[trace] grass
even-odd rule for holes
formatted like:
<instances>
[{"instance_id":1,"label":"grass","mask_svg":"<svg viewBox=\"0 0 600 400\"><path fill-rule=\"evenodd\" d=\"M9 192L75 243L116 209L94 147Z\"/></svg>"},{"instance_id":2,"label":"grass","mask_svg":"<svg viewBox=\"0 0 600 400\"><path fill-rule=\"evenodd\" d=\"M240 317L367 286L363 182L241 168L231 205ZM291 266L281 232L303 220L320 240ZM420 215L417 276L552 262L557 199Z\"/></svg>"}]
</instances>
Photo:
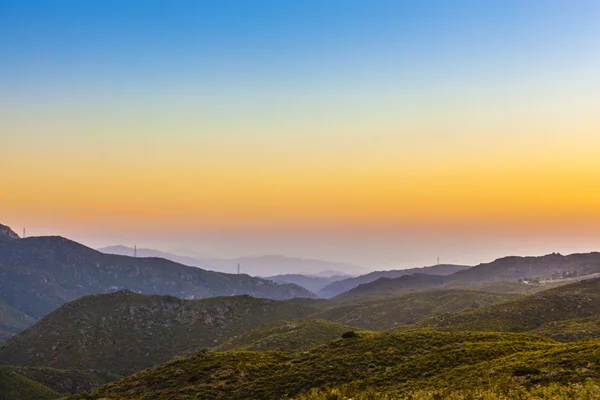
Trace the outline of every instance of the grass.
<instances>
[{"instance_id":1,"label":"grass","mask_svg":"<svg viewBox=\"0 0 600 400\"><path fill-rule=\"evenodd\" d=\"M599 343L595 342L586 345L562 344L548 339L522 334L498 333L453 333L424 330L404 334L390 333L362 333L352 339L339 339L302 353L232 351L226 352L203 351L186 358L179 358L70 399L117 399L121 398L166 399L278 399L306 395L314 389L324 390L351 384L359 391L371 390L396 396L401 396L411 392L444 390L477 390L516 382L523 387L554 382L577 383L598 374L594 359ZM532 376L515 376L525 366L540 372ZM567 362L568 352L573 356Z\"/></svg>"},{"instance_id":2,"label":"grass","mask_svg":"<svg viewBox=\"0 0 600 400\"><path fill-rule=\"evenodd\" d=\"M511 301L476 310L472 310L446 315L439 315L419 323L418 326L445 330L458 331L470 330L475 331L500 331L521 332L532 331L550 323L578 318L600 317L600 279L590 279L540 292Z\"/></svg>"},{"instance_id":3,"label":"grass","mask_svg":"<svg viewBox=\"0 0 600 400\"><path fill-rule=\"evenodd\" d=\"M285 322L261 327L231 339L213 349L216 351L245 350L273 350L291 352L303 351L339 338L346 332L356 328L323 320L310 320L290 322Z\"/></svg>"},{"instance_id":4,"label":"grass","mask_svg":"<svg viewBox=\"0 0 600 400\"><path fill-rule=\"evenodd\" d=\"M40 383L26 377L9 367L0 367L0 400L32 399L45 400L55 399L61 396L56 392Z\"/></svg>"}]
</instances>

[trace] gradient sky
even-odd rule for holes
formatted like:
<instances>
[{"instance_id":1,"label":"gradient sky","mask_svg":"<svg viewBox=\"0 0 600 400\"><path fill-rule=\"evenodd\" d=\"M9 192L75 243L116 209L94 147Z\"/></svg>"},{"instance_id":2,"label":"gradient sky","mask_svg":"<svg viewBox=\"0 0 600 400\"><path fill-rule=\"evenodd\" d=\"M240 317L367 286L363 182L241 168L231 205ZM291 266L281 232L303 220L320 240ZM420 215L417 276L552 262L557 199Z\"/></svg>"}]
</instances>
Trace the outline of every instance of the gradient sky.
<instances>
[{"instance_id":1,"label":"gradient sky","mask_svg":"<svg viewBox=\"0 0 600 400\"><path fill-rule=\"evenodd\" d=\"M26 226L31 235L61 234L92 246L123 244L224 256L279 253L353 262L373 268L405 267L435 263L437 255L445 262L478 263L503 255L600 250L600 4L597 0L409 1L296 0L284 1L0 1L0 222L19 230Z\"/></svg>"}]
</instances>

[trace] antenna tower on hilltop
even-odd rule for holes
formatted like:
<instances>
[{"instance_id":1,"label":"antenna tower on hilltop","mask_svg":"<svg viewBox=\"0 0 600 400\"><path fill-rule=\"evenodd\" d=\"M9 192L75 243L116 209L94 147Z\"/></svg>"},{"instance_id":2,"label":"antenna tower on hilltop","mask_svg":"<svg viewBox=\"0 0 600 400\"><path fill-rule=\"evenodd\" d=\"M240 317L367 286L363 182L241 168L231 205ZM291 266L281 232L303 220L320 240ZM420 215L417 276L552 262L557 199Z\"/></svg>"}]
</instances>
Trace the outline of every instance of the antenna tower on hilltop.
<instances>
[{"instance_id":1,"label":"antenna tower on hilltop","mask_svg":"<svg viewBox=\"0 0 600 400\"><path fill-rule=\"evenodd\" d=\"M137 245L134 245L134 258L137 258Z\"/></svg>"},{"instance_id":2,"label":"antenna tower on hilltop","mask_svg":"<svg viewBox=\"0 0 600 400\"><path fill-rule=\"evenodd\" d=\"M240 274L240 265L238 262L237 269L237 274Z\"/></svg>"}]
</instances>

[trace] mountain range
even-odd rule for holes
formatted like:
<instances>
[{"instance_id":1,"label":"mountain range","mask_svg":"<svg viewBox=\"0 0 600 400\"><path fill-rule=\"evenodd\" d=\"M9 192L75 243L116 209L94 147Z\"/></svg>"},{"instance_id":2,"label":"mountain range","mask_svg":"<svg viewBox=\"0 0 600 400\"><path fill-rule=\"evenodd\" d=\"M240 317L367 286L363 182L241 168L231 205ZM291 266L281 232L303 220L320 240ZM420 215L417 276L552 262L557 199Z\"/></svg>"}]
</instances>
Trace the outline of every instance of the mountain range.
<instances>
[{"instance_id":1,"label":"mountain range","mask_svg":"<svg viewBox=\"0 0 600 400\"><path fill-rule=\"evenodd\" d=\"M184 256L158 250L142 248L136 249L121 245L98 248L102 253L132 256L136 250L138 257L156 257L168 259L185 265L194 266L209 270L227 273L235 273L239 264L242 272L254 276L266 277L282 274L292 274L313 275L327 277L334 275L351 275L364 273L366 269L360 266L350 264L313 259L309 259L279 255L248 256L233 258L196 257Z\"/></svg>"},{"instance_id":2,"label":"mountain range","mask_svg":"<svg viewBox=\"0 0 600 400\"><path fill-rule=\"evenodd\" d=\"M226 274L183 265L165 259L155 258L139 258L105 254L65 238L56 236L20 238L7 227L2 225L0 239L0 334L4 340L67 302L89 294L106 293L126 289L145 294L164 294L189 299L246 294L261 298L286 299L297 297L316 297L312 292L293 284L278 284L271 281L242 274Z\"/></svg>"}]
</instances>

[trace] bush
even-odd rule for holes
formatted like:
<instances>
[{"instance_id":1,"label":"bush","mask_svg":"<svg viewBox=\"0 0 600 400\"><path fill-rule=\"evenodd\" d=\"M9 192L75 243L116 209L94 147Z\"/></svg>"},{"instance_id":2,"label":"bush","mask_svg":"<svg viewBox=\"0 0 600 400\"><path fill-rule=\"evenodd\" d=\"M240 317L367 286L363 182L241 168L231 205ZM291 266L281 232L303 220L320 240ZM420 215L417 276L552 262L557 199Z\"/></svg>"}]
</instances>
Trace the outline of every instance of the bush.
<instances>
[{"instance_id":1,"label":"bush","mask_svg":"<svg viewBox=\"0 0 600 400\"><path fill-rule=\"evenodd\" d=\"M358 337L360 335L354 331L348 331L342 334L342 338L346 339Z\"/></svg>"}]
</instances>

